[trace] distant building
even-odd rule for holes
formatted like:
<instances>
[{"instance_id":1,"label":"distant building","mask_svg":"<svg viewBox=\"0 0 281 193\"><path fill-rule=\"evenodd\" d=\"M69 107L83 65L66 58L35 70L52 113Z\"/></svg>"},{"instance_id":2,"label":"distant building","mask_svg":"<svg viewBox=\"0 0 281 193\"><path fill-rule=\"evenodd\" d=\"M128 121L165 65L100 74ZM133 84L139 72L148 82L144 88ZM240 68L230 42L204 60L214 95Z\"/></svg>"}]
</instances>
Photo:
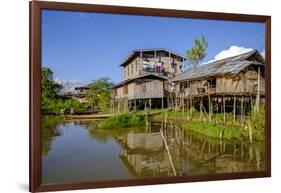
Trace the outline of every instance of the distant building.
<instances>
[{"instance_id":1,"label":"distant building","mask_svg":"<svg viewBox=\"0 0 281 193\"><path fill-rule=\"evenodd\" d=\"M82 86L78 87L75 87L73 94L73 98L77 100L81 103L87 103L89 102L86 97L87 91L91 88L88 86Z\"/></svg>"}]
</instances>

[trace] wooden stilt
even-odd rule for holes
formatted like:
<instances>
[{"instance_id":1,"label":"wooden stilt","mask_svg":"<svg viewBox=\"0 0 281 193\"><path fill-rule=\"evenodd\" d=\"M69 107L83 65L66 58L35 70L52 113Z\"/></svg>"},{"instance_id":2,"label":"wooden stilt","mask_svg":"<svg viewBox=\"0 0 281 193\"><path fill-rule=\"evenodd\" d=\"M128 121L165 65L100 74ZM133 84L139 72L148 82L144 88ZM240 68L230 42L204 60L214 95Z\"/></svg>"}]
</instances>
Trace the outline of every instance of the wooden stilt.
<instances>
[{"instance_id":1,"label":"wooden stilt","mask_svg":"<svg viewBox=\"0 0 281 193\"><path fill-rule=\"evenodd\" d=\"M150 106L152 106L151 97L149 100L149 108L150 112L152 107Z\"/></svg>"},{"instance_id":2,"label":"wooden stilt","mask_svg":"<svg viewBox=\"0 0 281 193\"><path fill-rule=\"evenodd\" d=\"M182 97L181 103L182 111L182 115L184 115L184 98Z\"/></svg>"},{"instance_id":3,"label":"wooden stilt","mask_svg":"<svg viewBox=\"0 0 281 193\"><path fill-rule=\"evenodd\" d=\"M244 109L243 105L244 101L244 97L242 95L241 100L241 108L240 113L242 125L243 124L244 116L243 118L244 114Z\"/></svg>"},{"instance_id":4,"label":"wooden stilt","mask_svg":"<svg viewBox=\"0 0 281 193\"><path fill-rule=\"evenodd\" d=\"M162 96L161 101L161 108L163 111L164 105L164 98Z\"/></svg>"},{"instance_id":5,"label":"wooden stilt","mask_svg":"<svg viewBox=\"0 0 281 193\"><path fill-rule=\"evenodd\" d=\"M234 100L233 109L233 122L235 125L236 119L236 96L234 96Z\"/></svg>"},{"instance_id":6,"label":"wooden stilt","mask_svg":"<svg viewBox=\"0 0 281 193\"><path fill-rule=\"evenodd\" d=\"M211 97L209 93L208 97L209 111L209 121L211 121L212 113L212 106Z\"/></svg>"},{"instance_id":7,"label":"wooden stilt","mask_svg":"<svg viewBox=\"0 0 281 193\"><path fill-rule=\"evenodd\" d=\"M134 111L136 111L136 99L134 99Z\"/></svg>"},{"instance_id":8,"label":"wooden stilt","mask_svg":"<svg viewBox=\"0 0 281 193\"><path fill-rule=\"evenodd\" d=\"M167 107L170 108L171 108L170 105L170 94L168 94L167 101Z\"/></svg>"},{"instance_id":9,"label":"wooden stilt","mask_svg":"<svg viewBox=\"0 0 281 193\"><path fill-rule=\"evenodd\" d=\"M223 106L224 120L224 124L226 122L225 109L225 97L223 95Z\"/></svg>"},{"instance_id":10,"label":"wooden stilt","mask_svg":"<svg viewBox=\"0 0 281 193\"><path fill-rule=\"evenodd\" d=\"M203 114L202 109L202 104L203 106L202 101L203 103L202 98L201 96L200 101L200 120L204 119L203 118L202 112Z\"/></svg>"},{"instance_id":11,"label":"wooden stilt","mask_svg":"<svg viewBox=\"0 0 281 193\"><path fill-rule=\"evenodd\" d=\"M144 99L144 104L145 108L144 106L146 112L147 108L146 99Z\"/></svg>"},{"instance_id":12,"label":"wooden stilt","mask_svg":"<svg viewBox=\"0 0 281 193\"><path fill-rule=\"evenodd\" d=\"M114 116L115 112L115 101L116 100L112 99L112 113Z\"/></svg>"},{"instance_id":13,"label":"wooden stilt","mask_svg":"<svg viewBox=\"0 0 281 193\"><path fill-rule=\"evenodd\" d=\"M259 110L260 100L260 67L258 67L258 83L257 88L256 103L256 112L260 111Z\"/></svg>"}]
</instances>

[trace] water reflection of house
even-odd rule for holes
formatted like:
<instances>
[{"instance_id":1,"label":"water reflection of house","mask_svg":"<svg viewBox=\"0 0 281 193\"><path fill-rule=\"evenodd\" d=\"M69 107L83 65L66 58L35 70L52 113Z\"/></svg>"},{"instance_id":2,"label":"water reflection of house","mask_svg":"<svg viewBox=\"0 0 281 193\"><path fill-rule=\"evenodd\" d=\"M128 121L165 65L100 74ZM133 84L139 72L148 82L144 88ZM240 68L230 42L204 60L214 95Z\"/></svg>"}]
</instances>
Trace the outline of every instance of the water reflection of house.
<instances>
[{"instance_id":1,"label":"water reflection of house","mask_svg":"<svg viewBox=\"0 0 281 193\"><path fill-rule=\"evenodd\" d=\"M119 156L124 164L135 177L171 176L174 175L172 168L172 164L174 167L177 175L188 175L214 173L240 172L251 171L259 171L263 169L265 164L263 146L254 145L232 142L227 142L206 138L185 132L185 130L174 125L168 125L166 129L162 128L172 159L172 163L169 159L168 154L163 142L163 139L160 132L144 133L130 133L126 135L118 137L118 141L123 149L123 154Z\"/></svg>"},{"instance_id":2,"label":"water reflection of house","mask_svg":"<svg viewBox=\"0 0 281 193\"><path fill-rule=\"evenodd\" d=\"M119 141L123 150L123 153L120 158L124 164L135 177L156 176L166 176L168 172L172 172L169 164L169 160L165 152L163 141L160 132L153 132L151 133L130 133L124 136L118 138Z\"/></svg>"},{"instance_id":3,"label":"water reflection of house","mask_svg":"<svg viewBox=\"0 0 281 193\"><path fill-rule=\"evenodd\" d=\"M133 149L142 149L151 151L155 151L159 150L163 148L163 140L161 139L160 132L155 132L151 133L128 133L127 136L127 144L128 148Z\"/></svg>"},{"instance_id":4,"label":"water reflection of house","mask_svg":"<svg viewBox=\"0 0 281 193\"><path fill-rule=\"evenodd\" d=\"M182 72L183 64L185 58L182 56L166 49L144 49L142 50L136 50L132 51L130 55L126 58L124 62L120 65L123 69L124 80L120 83L115 85L112 90L112 96L114 100L113 106L116 110L132 108L144 108L146 105L152 108L157 107L162 107L167 105L165 91L169 91L169 86L166 81L178 75Z\"/></svg>"}]
</instances>

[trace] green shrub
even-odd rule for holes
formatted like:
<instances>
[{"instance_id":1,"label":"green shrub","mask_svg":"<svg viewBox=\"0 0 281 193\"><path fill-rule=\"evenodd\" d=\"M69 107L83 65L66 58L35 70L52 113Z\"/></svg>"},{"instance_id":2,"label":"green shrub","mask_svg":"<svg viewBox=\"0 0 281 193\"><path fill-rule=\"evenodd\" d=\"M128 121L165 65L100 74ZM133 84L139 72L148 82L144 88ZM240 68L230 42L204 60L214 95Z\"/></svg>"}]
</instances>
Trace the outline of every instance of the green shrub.
<instances>
[{"instance_id":1,"label":"green shrub","mask_svg":"<svg viewBox=\"0 0 281 193\"><path fill-rule=\"evenodd\" d=\"M123 114L111 117L101 122L100 122L99 126L100 128L109 129L118 129L125 128L133 126L141 126L145 124L145 115L143 115L135 113L125 113Z\"/></svg>"}]
</instances>

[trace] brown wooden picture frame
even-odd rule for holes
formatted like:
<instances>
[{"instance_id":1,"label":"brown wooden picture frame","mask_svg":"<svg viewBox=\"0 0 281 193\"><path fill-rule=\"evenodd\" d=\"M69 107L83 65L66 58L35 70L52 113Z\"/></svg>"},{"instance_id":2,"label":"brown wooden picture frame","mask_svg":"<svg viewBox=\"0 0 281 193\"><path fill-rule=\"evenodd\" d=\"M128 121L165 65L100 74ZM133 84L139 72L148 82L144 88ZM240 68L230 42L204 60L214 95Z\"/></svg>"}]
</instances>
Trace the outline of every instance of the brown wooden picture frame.
<instances>
[{"instance_id":1,"label":"brown wooden picture frame","mask_svg":"<svg viewBox=\"0 0 281 193\"><path fill-rule=\"evenodd\" d=\"M64 3L58 2L47 2L33 1L29 2L30 14L30 167L30 192L47 191L51 191L70 190L95 188L114 187L157 184L176 183L218 180L237 179L248 178L271 177L271 17L262 15L249 15L243 14L221 13L177 10L133 7L99 5L89 4ZM253 172L233 173L209 175L201 175L143 179L106 181L98 182L89 182L68 184L59 184L45 185L41 183L41 155L40 116L40 104L41 56L41 9L87 12L112 13L119 14L174 17L181 18L190 18L203 19L222 20L265 23L265 32L266 36L265 49L265 61L266 65L265 72L265 113L265 124L266 166L266 171L262 172Z\"/></svg>"}]
</instances>

